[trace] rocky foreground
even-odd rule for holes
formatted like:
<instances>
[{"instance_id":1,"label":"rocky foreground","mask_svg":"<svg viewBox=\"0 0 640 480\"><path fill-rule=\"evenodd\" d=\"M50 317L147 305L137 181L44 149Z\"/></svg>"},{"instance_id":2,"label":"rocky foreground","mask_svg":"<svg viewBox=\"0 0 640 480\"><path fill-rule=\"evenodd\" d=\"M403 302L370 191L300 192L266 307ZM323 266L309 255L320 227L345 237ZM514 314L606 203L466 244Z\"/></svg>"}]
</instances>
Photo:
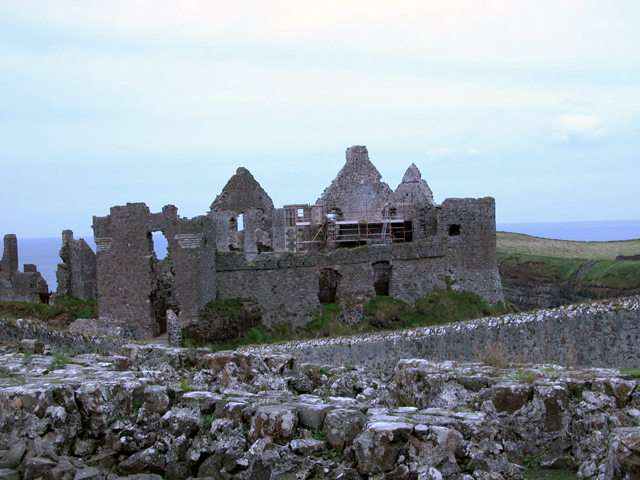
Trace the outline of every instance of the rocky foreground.
<instances>
[{"instance_id":1,"label":"rocky foreground","mask_svg":"<svg viewBox=\"0 0 640 480\"><path fill-rule=\"evenodd\" d=\"M84 354L69 359L59 352L54 357L41 342L23 341L19 347L0 347L0 479L110 479L122 476L132 479L313 479L519 479L530 465L577 470L580 479L638 478L640 467L640 394L634 381L608 369L573 369L550 365L501 368L475 363L434 363L424 360L400 360L393 371L385 372L350 366L300 364L293 356L179 349L156 346L127 345L115 356Z\"/></svg>"}]
</instances>

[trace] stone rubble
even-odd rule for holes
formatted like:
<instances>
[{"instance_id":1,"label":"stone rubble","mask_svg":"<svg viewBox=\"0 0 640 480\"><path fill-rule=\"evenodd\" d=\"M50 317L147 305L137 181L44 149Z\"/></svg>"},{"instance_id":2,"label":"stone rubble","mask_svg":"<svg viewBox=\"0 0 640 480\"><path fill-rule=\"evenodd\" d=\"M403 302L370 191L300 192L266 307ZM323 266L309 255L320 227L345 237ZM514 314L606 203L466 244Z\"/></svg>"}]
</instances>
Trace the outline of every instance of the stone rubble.
<instances>
[{"instance_id":1,"label":"stone rubble","mask_svg":"<svg viewBox=\"0 0 640 480\"><path fill-rule=\"evenodd\" d=\"M546 468L577 470L580 480L635 479L640 471L640 398L635 381L611 369L576 369L551 365L518 365L500 369L478 363L434 362L412 359L400 360L392 372L364 367L304 364L291 355L182 349L150 345L125 344L116 355L81 354L61 362L60 354L52 355L49 348L28 341L16 346L0 346L0 479L87 480L125 478L143 480L203 478L224 479L350 479L437 480L521 479L526 467L536 464Z\"/></svg>"}]
</instances>

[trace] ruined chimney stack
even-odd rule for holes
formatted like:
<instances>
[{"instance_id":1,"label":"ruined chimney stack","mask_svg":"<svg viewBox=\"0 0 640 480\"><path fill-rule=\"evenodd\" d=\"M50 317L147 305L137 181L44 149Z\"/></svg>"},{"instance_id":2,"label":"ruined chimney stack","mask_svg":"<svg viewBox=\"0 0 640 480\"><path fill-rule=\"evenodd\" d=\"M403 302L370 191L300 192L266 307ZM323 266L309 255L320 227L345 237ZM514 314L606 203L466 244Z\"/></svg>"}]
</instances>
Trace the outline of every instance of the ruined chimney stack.
<instances>
[{"instance_id":1,"label":"ruined chimney stack","mask_svg":"<svg viewBox=\"0 0 640 480\"><path fill-rule=\"evenodd\" d=\"M18 270L18 249L17 238L15 234L6 234L4 237L4 250L2 259L1 264L2 268L0 269L4 272L10 273L14 272Z\"/></svg>"},{"instance_id":2,"label":"ruined chimney stack","mask_svg":"<svg viewBox=\"0 0 640 480\"><path fill-rule=\"evenodd\" d=\"M71 243L74 239L72 230L63 230L62 235L62 244L63 246Z\"/></svg>"}]
</instances>

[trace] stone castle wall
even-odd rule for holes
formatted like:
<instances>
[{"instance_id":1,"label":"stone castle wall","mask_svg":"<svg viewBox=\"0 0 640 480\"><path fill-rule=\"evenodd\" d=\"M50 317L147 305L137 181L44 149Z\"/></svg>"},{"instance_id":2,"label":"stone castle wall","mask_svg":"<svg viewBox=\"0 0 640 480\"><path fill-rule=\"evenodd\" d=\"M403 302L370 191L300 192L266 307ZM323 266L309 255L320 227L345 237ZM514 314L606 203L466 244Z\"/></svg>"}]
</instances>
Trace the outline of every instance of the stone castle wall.
<instances>
[{"instance_id":1,"label":"stone castle wall","mask_svg":"<svg viewBox=\"0 0 640 480\"><path fill-rule=\"evenodd\" d=\"M410 166L395 192L381 180L381 175L370 161L365 146L347 148L346 164L315 205L291 205L279 210L248 170L240 167L213 203L208 215L188 219L179 217L175 206L165 206L161 213L151 213L144 203L136 203L112 208L109 216L93 218L97 253L99 314L101 318L126 321L135 325L134 334L140 338L149 338L165 331L167 310L177 312L180 325L196 322L205 304L212 299L248 298L258 302L265 326L286 323L301 327L320 313L321 280L331 276L336 283L335 300L343 314L356 322L365 303L377 295L389 295L411 304L437 286L472 291L492 305L504 300L495 255L495 203L493 199L448 199L441 205L435 205L431 191L415 165ZM160 262L153 251L152 232L161 231L168 240L168 257ZM239 218L242 214L243 227L239 229Z\"/></svg>"},{"instance_id":2,"label":"stone castle wall","mask_svg":"<svg viewBox=\"0 0 640 480\"><path fill-rule=\"evenodd\" d=\"M2 259L0 263L0 301L15 301L33 303L48 302L49 296L49 290L46 282L38 271L35 265L29 264L25 264L22 273L18 269L18 244L16 235L12 234L8 234L4 236L4 247Z\"/></svg>"},{"instance_id":3,"label":"stone castle wall","mask_svg":"<svg viewBox=\"0 0 640 480\"><path fill-rule=\"evenodd\" d=\"M99 317L128 321L135 325L135 333L138 338L148 338L156 336L166 330L166 309L177 309L180 313L180 320L185 322L192 321L206 303L215 297L216 290L215 261L215 244L206 242L206 237L212 237L212 221L205 216L192 219L179 218L177 208L171 205L164 207L161 213L152 214L142 202L119 207L112 207L110 215L105 217L94 217L94 232L97 248ZM152 232L161 231L167 239L170 264L158 260L153 248Z\"/></svg>"},{"instance_id":4,"label":"stone castle wall","mask_svg":"<svg viewBox=\"0 0 640 480\"><path fill-rule=\"evenodd\" d=\"M60 251L60 256L64 263L58 265L56 274L58 286L56 294L74 297L82 300L97 299L97 275L96 258L95 254L89 245L82 239L78 240L74 240L72 230L64 230L62 233L62 247Z\"/></svg>"}]
</instances>

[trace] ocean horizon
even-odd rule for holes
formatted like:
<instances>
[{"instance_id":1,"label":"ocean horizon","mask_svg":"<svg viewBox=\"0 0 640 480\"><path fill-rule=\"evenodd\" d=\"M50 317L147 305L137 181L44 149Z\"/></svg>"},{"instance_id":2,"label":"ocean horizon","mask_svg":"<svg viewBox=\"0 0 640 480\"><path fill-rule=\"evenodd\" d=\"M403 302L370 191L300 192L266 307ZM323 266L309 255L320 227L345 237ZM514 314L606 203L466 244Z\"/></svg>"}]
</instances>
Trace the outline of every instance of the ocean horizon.
<instances>
[{"instance_id":1,"label":"ocean horizon","mask_svg":"<svg viewBox=\"0 0 640 480\"><path fill-rule=\"evenodd\" d=\"M640 220L623 220L621 221L596 221L562 222L510 223L497 223L496 227L498 231L524 234L544 238L577 241L615 241L640 239ZM35 264L47 283L50 291L56 291L57 287L56 276L57 265L62 262L58 254L62 244L61 236L56 238L18 238L18 253L19 267L22 272L24 264ZM159 258L163 258L166 252L167 240L162 234L154 234L154 246ZM78 236L77 239L83 238L95 253L95 244L92 236L86 237Z\"/></svg>"}]
</instances>

